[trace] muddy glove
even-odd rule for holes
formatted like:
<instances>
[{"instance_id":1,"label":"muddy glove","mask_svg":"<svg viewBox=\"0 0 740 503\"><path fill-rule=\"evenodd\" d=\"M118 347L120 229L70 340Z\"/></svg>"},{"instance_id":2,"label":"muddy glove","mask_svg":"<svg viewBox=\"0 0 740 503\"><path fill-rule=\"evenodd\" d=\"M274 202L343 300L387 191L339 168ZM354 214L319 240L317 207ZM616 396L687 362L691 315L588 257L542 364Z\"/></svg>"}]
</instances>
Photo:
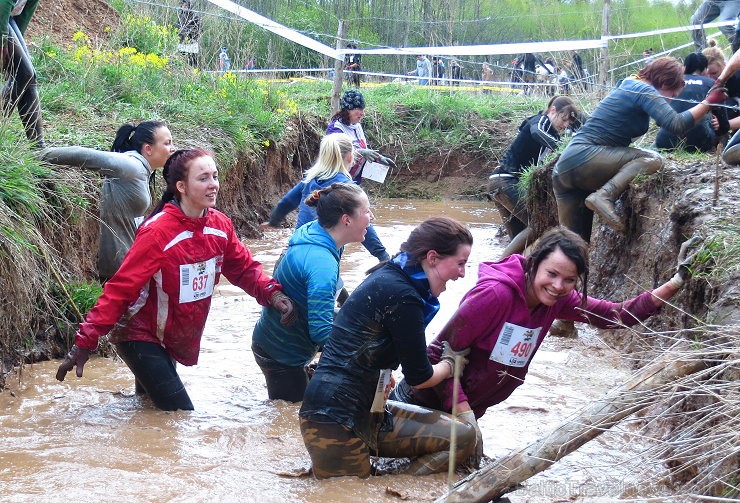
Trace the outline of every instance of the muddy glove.
<instances>
[{"instance_id":1,"label":"muddy glove","mask_svg":"<svg viewBox=\"0 0 740 503\"><path fill-rule=\"evenodd\" d=\"M291 299L281 291L277 291L270 297L270 305L281 313L280 323L285 326L292 324L296 320L296 315L293 303Z\"/></svg>"},{"instance_id":2,"label":"muddy glove","mask_svg":"<svg viewBox=\"0 0 740 503\"><path fill-rule=\"evenodd\" d=\"M367 161L376 161L381 157L377 150L362 148L356 148L355 151Z\"/></svg>"},{"instance_id":3,"label":"muddy glove","mask_svg":"<svg viewBox=\"0 0 740 503\"><path fill-rule=\"evenodd\" d=\"M79 379L83 374L83 369L85 364L89 358L89 350L73 345L71 349L59 366L56 375L56 379L60 381L64 381L66 374L76 366L76 374Z\"/></svg>"},{"instance_id":4,"label":"muddy glove","mask_svg":"<svg viewBox=\"0 0 740 503\"><path fill-rule=\"evenodd\" d=\"M377 161L375 161L379 163L390 167L396 167L396 163L390 158L386 157L382 155L379 155Z\"/></svg>"},{"instance_id":5,"label":"muddy glove","mask_svg":"<svg viewBox=\"0 0 740 503\"><path fill-rule=\"evenodd\" d=\"M473 411L470 410L465 412L458 414L459 419L466 422L473 427L476 433L475 447L474 452L468 459L465 464L478 470L483 454L483 444L482 433L479 427Z\"/></svg>"},{"instance_id":6,"label":"muddy glove","mask_svg":"<svg viewBox=\"0 0 740 503\"><path fill-rule=\"evenodd\" d=\"M691 268L702 248L697 249L697 245L703 241L703 236L696 234L689 239L683 242L680 248L677 260L677 269L675 274L668 282L677 288L682 287L686 280L690 277L692 272Z\"/></svg>"},{"instance_id":7,"label":"muddy glove","mask_svg":"<svg viewBox=\"0 0 740 503\"><path fill-rule=\"evenodd\" d=\"M728 92L723 83L719 85L720 81L717 81L710 90L707 94L702 103L711 105L724 104L728 99Z\"/></svg>"},{"instance_id":8,"label":"muddy glove","mask_svg":"<svg viewBox=\"0 0 740 503\"><path fill-rule=\"evenodd\" d=\"M2 35L0 41L0 67L4 68L9 67L12 61L14 47L12 42L9 40L8 35Z\"/></svg>"},{"instance_id":9,"label":"muddy glove","mask_svg":"<svg viewBox=\"0 0 740 503\"><path fill-rule=\"evenodd\" d=\"M455 362L455 357L460 355L461 359L460 371L462 371L467 364L469 360L465 357L470 353L470 347L460 351L454 351L448 341L443 341L443 350L442 354L440 358L440 362L444 361L448 361L450 363L454 374Z\"/></svg>"}]
</instances>

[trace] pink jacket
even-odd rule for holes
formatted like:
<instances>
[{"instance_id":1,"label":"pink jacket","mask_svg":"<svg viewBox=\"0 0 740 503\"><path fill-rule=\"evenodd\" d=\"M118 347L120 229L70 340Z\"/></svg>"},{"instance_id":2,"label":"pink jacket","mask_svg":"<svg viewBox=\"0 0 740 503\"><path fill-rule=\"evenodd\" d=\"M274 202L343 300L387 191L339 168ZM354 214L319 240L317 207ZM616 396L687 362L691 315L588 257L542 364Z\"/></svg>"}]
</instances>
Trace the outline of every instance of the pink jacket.
<instances>
[{"instance_id":1,"label":"pink jacket","mask_svg":"<svg viewBox=\"0 0 740 503\"><path fill-rule=\"evenodd\" d=\"M559 318L588 323L599 328L616 328L623 324L629 326L647 318L657 311L648 291L630 300L618 304L588 297L586 304L581 311L581 295L575 290L552 306L541 305L531 312L526 303L525 265L527 260L520 255L514 255L500 262L484 262L479 265L479 277L477 283L464 297L458 309L427 350L430 361L439 362L443 341L448 340L455 350L471 348L468 365L464 369L457 403L468 401L476 416L481 417L489 407L506 399L524 380L532 357L539 347L554 320ZM525 329L540 329L530 333L512 351L523 357L516 367L492 360L500 334L507 335L506 322ZM424 405L450 412L452 407L452 380L448 379L431 389L414 390L413 397Z\"/></svg>"},{"instance_id":2,"label":"pink jacket","mask_svg":"<svg viewBox=\"0 0 740 503\"><path fill-rule=\"evenodd\" d=\"M271 296L282 287L273 279L263 273L261 263L253 260L250 252L237 237L230 219L216 210L209 209L205 217L189 218L175 205L170 203L159 213L142 225L119 270L105 285L103 293L75 334L75 343L80 347L95 351L100 336L111 332L110 341L117 342L134 340L160 343L174 359L185 365L197 364L202 333L210 307L213 288L222 273L234 284L256 298L261 305L269 306Z\"/></svg>"}]
</instances>

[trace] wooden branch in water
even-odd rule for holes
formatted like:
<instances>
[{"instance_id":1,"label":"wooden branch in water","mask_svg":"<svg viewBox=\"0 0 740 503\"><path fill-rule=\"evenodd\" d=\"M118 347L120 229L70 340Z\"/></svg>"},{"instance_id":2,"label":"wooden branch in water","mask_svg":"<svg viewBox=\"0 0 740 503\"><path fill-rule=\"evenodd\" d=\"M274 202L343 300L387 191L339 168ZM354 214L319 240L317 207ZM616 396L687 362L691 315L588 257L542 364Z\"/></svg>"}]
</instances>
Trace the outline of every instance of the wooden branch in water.
<instances>
[{"instance_id":1,"label":"wooden branch in water","mask_svg":"<svg viewBox=\"0 0 740 503\"><path fill-rule=\"evenodd\" d=\"M667 355L645 367L624 384L612 390L603 397L584 408L581 413L559 426L547 436L520 450L512 453L459 481L448 494L438 499L436 503L457 502L474 503L491 501L514 489L523 481L546 469L562 458L632 414L654 403L660 396L658 391L678 378L692 374L708 366L698 355L696 359L672 360Z\"/></svg>"}]
</instances>

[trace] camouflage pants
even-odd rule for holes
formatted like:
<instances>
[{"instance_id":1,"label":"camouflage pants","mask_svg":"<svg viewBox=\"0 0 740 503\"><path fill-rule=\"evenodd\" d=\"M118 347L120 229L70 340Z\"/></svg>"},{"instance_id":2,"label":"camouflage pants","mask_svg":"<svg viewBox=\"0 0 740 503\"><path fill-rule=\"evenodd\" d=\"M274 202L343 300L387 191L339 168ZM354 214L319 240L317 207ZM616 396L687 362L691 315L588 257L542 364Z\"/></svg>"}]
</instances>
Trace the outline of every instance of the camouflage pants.
<instances>
[{"instance_id":1,"label":"camouflage pants","mask_svg":"<svg viewBox=\"0 0 740 503\"><path fill-rule=\"evenodd\" d=\"M393 417L393 431L381 431L378 435L377 451L371 454L383 457L404 457L415 458L405 473L413 475L424 475L443 471L448 467L451 431L454 424L457 436L456 464L460 463L468 458L475 448L476 434L473 427L443 412L394 401L388 401L387 407ZM300 425L303 439L312 461L314 475L318 478L350 475L365 478L371 474L370 447L351 430L327 417L325 422L300 418Z\"/></svg>"}]
</instances>

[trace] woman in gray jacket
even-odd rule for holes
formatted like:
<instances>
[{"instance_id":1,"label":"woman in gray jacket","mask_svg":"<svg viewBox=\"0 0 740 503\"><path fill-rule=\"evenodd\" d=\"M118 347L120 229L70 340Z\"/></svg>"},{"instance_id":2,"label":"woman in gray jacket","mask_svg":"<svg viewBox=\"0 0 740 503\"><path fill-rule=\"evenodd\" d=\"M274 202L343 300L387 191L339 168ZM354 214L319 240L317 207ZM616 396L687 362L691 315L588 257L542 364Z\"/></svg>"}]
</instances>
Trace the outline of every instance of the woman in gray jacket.
<instances>
[{"instance_id":1,"label":"woman in gray jacket","mask_svg":"<svg viewBox=\"0 0 740 503\"><path fill-rule=\"evenodd\" d=\"M145 121L138 125L126 124L119 128L110 153L80 146L48 148L42 151L42 159L49 163L76 167L98 171L103 179L100 207L100 241L97 264L100 281L106 281L113 276L133 242L138 227L152 202L149 184L150 177L155 170L163 167L166 161L175 150L170 130L163 122Z\"/></svg>"}]
</instances>

